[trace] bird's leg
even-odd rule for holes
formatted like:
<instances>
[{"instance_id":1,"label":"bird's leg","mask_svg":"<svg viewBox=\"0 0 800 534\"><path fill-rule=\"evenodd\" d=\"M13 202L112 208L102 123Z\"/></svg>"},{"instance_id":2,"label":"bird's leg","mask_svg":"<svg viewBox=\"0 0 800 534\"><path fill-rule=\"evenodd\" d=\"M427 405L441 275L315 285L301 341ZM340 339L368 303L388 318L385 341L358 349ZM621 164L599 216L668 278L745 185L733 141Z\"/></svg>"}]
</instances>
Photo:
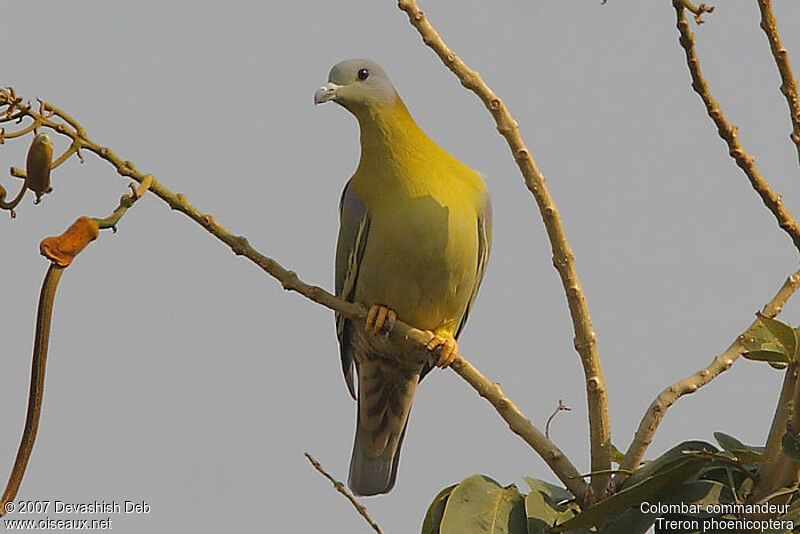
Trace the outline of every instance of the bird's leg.
<instances>
[{"instance_id":1,"label":"bird's leg","mask_svg":"<svg viewBox=\"0 0 800 534\"><path fill-rule=\"evenodd\" d=\"M377 335L388 335L391 331L397 318L396 312L382 305L372 305L368 311L365 323L365 329Z\"/></svg>"},{"instance_id":2,"label":"bird's leg","mask_svg":"<svg viewBox=\"0 0 800 534\"><path fill-rule=\"evenodd\" d=\"M433 333L434 337L427 345L428 350L438 357L434 363L438 367L445 368L452 364L458 355L458 348L456 340L450 332L443 330L438 330Z\"/></svg>"}]
</instances>

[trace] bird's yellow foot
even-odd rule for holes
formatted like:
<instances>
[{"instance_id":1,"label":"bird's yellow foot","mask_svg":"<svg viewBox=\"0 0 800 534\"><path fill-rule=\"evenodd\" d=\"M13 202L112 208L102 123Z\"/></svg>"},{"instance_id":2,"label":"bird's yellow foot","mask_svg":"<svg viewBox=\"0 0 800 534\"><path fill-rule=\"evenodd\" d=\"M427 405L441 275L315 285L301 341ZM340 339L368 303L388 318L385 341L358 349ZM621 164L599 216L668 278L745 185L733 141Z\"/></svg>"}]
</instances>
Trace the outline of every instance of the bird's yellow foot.
<instances>
[{"instance_id":1,"label":"bird's yellow foot","mask_svg":"<svg viewBox=\"0 0 800 534\"><path fill-rule=\"evenodd\" d=\"M442 368L445 368L452 364L454 360L459 356L457 343L453 336L447 332L435 332L432 340L427 345L428 350L435 354L437 357L435 365Z\"/></svg>"},{"instance_id":2,"label":"bird's yellow foot","mask_svg":"<svg viewBox=\"0 0 800 534\"><path fill-rule=\"evenodd\" d=\"M372 305L369 310L366 318L365 327L366 330L378 335L388 335L391 331L397 318L397 314L392 310L384 306L378 305Z\"/></svg>"}]
</instances>

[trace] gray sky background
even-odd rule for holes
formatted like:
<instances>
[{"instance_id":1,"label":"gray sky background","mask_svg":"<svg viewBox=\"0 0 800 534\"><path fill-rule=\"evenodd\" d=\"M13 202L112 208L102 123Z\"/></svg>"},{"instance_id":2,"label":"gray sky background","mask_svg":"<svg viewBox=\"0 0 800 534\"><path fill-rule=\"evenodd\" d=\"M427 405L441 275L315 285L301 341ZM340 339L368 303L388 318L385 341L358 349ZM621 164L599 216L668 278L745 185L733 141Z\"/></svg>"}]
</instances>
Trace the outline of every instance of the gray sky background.
<instances>
[{"instance_id":1,"label":"gray sky background","mask_svg":"<svg viewBox=\"0 0 800 534\"><path fill-rule=\"evenodd\" d=\"M50 2L21 5L3 24L2 82L29 98L44 97L82 121L92 138L133 162L309 281L331 288L338 198L358 159L357 122L333 104L314 109L312 95L337 60L367 56L383 64L420 126L449 151L487 176L495 211L494 244L486 278L461 344L463 353L510 396L540 428L560 398L573 408L553 425L552 437L584 473L589 467L584 385L563 293L539 214L490 116L427 49L394 2ZM105 231L64 275L56 304L41 429L20 497L35 500L147 500L151 514L112 517L115 532L369 532L367 525L302 456L309 450L339 479L346 478L356 409L342 381L331 312L293 295L152 195L130 210L115 235ZM670 2L427 1L421 5L448 43L505 99L540 167L561 211L593 317L609 389L613 442L626 449L646 406L666 385L704 366L742 331L797 264L797 253L732 161L690 86ZM527 475L555 480L543 463L460 378L450 371L431 373L417 393L395 490L365 503L388 533L418 532L426 506L441 488L477 472L509 485ZM37 294L47 265L37 252L41 237L61 233L78 215L105 216L128 186L111 168L88 154L85 165L74 159L53 174L54 193L36 207L28 196L14 220L0 219L3 267L0 473L10 470L23 422ZM797 213L800 176L776 69L759 26L756 1L723 2L697 31L701 63L717 97L765 176ZM768 366L742 360L731 371L668 411L648 458L685 439L708 439L719 429L756 445L765 439L782 377ZM800 3L775 0L784 42L800 72ZM27 142L0 146L0 167L23 166ZM795 301L781 318L798 324L800 308ZM18 181L5 177L0 182L14 193Z\"/></svg>"}]
</instances>

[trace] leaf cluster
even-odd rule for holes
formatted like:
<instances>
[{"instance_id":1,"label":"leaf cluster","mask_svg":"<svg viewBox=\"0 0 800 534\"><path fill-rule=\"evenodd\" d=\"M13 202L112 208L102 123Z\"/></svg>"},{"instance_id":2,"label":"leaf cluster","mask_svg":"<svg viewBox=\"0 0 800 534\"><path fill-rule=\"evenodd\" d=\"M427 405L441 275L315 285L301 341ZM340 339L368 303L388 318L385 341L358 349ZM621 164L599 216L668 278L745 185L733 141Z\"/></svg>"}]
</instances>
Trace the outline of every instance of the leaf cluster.
<instances>
[{"instance_id":1,"label":"leaf cluster","mask_svg":"<svg viewBox=\"0 0 800 534\"><path fill-rule=\"evenodd\" d=\"M474 475L439 492L428 508L422 527L422 534L538 534L555 533L578 534L644 534L660 518L702 525L704 519L744 519L752 508L745 504L754 484L759 465L766 460L764 448L746 445L736 438L717 431L714 435L719 447L703 441L687 441L675 446L656 459L645 463L630 476L612 496L582 510L568 489L525 476L529 491L525 495L515 485L503 486L485 475ZM774 519L800 526L800 501L797 488L791 487L781 489L758 502L766 502L780 495L787 495L791 500L787 510ZM800 436L787 432L784 442L784 452L800 460ZM789 533L791 528L772 532ZM680 531L689 534L701 529Z\"/></svg>"}]
</instances>

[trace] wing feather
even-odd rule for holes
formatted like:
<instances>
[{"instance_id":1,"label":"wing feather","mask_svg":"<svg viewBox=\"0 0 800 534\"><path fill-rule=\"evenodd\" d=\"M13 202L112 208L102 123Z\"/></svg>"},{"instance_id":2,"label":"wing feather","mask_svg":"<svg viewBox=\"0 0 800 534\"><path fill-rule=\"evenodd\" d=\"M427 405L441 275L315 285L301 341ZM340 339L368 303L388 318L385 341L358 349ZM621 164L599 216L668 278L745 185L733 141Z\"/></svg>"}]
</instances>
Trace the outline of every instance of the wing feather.
<instances>
[{"instance_id":1,"label":"wing feather","mask_svg":"<svg viewBox=\"0 0 800 534\"><path fill-rule=\"evenodd\" d=\"M349 301L353 300L360 265L366 245L370 224L370 217L362 200L354 189L351 180L345 185L340 202L340 224L336 252L335 281L335 292L337 296ZM349 391L352 397L356 399L353 368L353 348L350 342L349 330L351 326L351 321L337 313L335 317L343 374Z\"/></svg>"},{"instance_id":2,"label":"wing feather","mask_svg":"<svg viewBox=\"0 0 800 534\"><path fill-rule=\"evenodd\" d=\"M485 271L491 247L492 227L492 208L490 199L487 192L485 199L483 209L479 215L477 221L478 237L478 260L476 277L468 303L455 334L456 339L465 325L478 293Z\"/></svg>"}]
</instances>

